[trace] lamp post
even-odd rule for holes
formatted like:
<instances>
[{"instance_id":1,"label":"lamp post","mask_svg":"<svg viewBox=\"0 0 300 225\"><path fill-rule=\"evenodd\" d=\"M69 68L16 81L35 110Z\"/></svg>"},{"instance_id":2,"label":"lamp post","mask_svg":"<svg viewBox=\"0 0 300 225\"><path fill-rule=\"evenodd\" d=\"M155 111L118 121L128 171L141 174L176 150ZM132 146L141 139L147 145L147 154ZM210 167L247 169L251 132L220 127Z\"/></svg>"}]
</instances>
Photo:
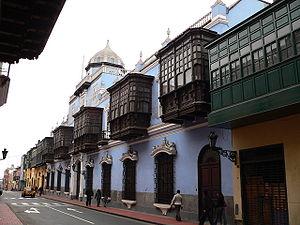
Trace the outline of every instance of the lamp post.
<instances>
[{"instance_id":1,"label":"lamp post","mask_svg":"<svg viewBox=\"0 0 300 225\"><path fill-rule=\"evenodd\" d=\"M228 159L232 162L236 164L237 164L237 152L235 151L230 150L226 150L220 147L216 147L216 144L218 136L214 132L210 132L209 139L209 145L211 149L211 150L216 152L220 155Z\"/></svg>"},{"instance_id":2,"label":"lamp post","mask_svg":"<svg viewBox=\"0 0 300 225\"><path fill-rule=\"evenodd\" d=\"M8 151L7 150L5 147L3 151L2 150L3 159L0 159L0 160L4 160L7 156Z\"/></svg>"}]
</instances>

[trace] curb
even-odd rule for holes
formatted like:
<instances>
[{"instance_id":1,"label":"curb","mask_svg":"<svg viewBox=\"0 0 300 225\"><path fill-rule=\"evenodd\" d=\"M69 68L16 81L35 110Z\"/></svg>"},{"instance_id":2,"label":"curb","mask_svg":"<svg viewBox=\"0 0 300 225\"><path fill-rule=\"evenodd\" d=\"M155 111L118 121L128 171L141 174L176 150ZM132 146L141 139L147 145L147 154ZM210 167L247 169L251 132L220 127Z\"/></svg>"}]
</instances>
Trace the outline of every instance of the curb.
<instances>
[{"instance_id":1,"label":"curb","mask_svg":"<svg viewBox=\"0 0 300 225\"><path fill-rule=\"evenodd\" d=\"M53 199L50 197L44 196L40 198L50 199L48 200L58 201L71 204L72 205L83 207L89 209L100 212L109 214L118 216L131 219L138 221L150 223L157 225L165 225L167 224L157 222L149 221L151 220L146 220L138 218L131 217L129 216L116 213L112 212L102 211L101 209L97 209L93 208L83 205L81 205L74 203L62 200L63 199Z\"/></svg>"}]
</instances>

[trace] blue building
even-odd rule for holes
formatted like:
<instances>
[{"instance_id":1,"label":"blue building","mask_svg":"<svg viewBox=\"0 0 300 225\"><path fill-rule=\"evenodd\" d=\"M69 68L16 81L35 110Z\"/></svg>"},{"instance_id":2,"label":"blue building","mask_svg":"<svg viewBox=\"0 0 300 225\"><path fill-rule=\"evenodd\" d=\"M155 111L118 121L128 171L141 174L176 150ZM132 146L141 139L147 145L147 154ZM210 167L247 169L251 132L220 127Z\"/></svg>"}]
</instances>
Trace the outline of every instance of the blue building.
<instances>
[{"instance_id":1,"label":"blue building","mask_svg":"<svg viewBox=\"0 0 300 225\"><path fill-rule=\"evenodd\" d=\"M203 17L178 36L172 40L168 36L160 50L144 61L139 60L134 70L129 72L125 70L123 61L110 47L108 42L106 47L91 58L86 68L86 75L76 87L74 94L70 97L68 117L66 121L54 130L54 163L47 163L48 174L46 183L54 182L53 192L67 197L83 199L86 189L102 189L103 194L111 198L111 206L130 208L134 210L166 214L172 197L176 189L180 189L184 200L183 219L198 220L201 209L201 196L206 189L214 197L217 192L223 192L227 204L226 215L233 224L233 163L210 149L207 139L211 131L215 132L219 138L218 145L231 150L231 132L229 130L208 128L207 115L210 111L208 51L203 47L227 30L266 6L266 2L259 0L240 0L228 8L221 0L217 0L208 14Z\"/></svg>"}]
</instances>

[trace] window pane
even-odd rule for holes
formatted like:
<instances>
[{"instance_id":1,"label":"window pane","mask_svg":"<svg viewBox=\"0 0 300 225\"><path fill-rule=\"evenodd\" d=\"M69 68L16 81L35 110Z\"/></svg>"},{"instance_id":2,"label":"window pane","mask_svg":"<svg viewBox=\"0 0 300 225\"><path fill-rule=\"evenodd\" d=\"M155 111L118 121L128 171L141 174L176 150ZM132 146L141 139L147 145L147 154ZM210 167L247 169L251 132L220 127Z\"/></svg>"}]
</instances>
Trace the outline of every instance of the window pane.
<instances>
[{"instance_id":1,"label":"window pane","mask_svg":"<svg viewBox=\"0 0 300 225\"><path fill-rule=\"evenodd\" d=\"M182 73L178 75L177 78L177 87L180 87L184 85L183 73Z\"/></svg>"},{"instance_id":2,"label":"window pane","mask_svg":"<svg viewBox=\"0 0 300 225\"><path fill-rule=\"evenodd\" d=\"M280 52L281 56L281 60L283 60L287 59L293 55L292 50L292 46L290 36L287 36L279 40Z\"/></svg>"},{"instance_id":3,"label":"window pane","mask_svg":"<svg viewBox=\"0 0 300 225\"><path fill-rule=\"evenodd\" d=\"M175 90L175 85L174 78L173 78L169 80L169 90L170 92L174 90Z\"/></svg>"},{"instance_id":4,"label":"window pane","mask_svg":"<svg viewBox=\"0 0 300 225\"><path fill-rule=\"evenodd\" d=\"M192 81L192 71L193 70L189 69L185 71L185 75L186 83L185 81L186 84Z\"/></svg>"}]
</instances>

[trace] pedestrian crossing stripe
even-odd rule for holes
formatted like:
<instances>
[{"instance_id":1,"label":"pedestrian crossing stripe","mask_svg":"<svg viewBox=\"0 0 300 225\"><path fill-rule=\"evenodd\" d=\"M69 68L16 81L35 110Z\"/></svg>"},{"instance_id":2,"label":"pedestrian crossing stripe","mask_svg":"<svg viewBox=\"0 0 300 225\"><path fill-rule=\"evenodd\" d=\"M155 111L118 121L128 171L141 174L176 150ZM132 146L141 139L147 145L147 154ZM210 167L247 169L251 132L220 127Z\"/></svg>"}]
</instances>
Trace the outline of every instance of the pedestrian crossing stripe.
<instances>
[{"instance_id":1,"label":"pedestrian crossing stripe","mask_svg":"<svg viewBox=\"0 0 300 225\"><path fill-rule=\"evenodd\" d=\"M14 202L12 203L11 204L11 205L18 206L39 206L43 207L50 206L56 207L54 206L67 206L70 204L62 203L49 203L41 202L43 203L33 202L29 203L23 202L18 203Z\"/></svg>"}]
</instances>

